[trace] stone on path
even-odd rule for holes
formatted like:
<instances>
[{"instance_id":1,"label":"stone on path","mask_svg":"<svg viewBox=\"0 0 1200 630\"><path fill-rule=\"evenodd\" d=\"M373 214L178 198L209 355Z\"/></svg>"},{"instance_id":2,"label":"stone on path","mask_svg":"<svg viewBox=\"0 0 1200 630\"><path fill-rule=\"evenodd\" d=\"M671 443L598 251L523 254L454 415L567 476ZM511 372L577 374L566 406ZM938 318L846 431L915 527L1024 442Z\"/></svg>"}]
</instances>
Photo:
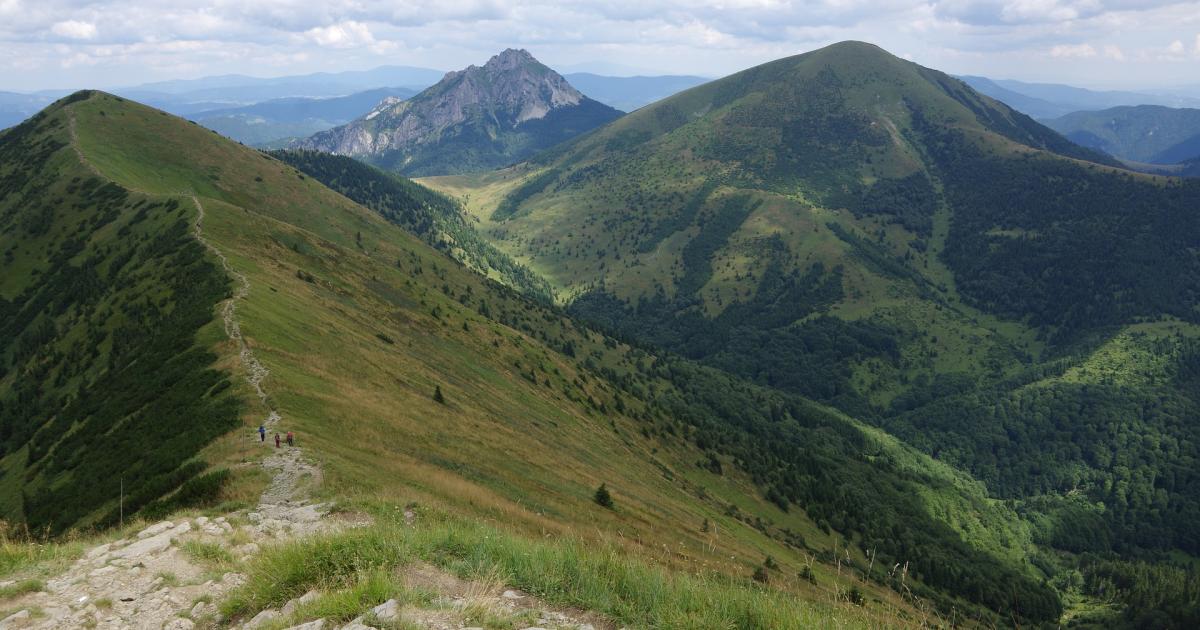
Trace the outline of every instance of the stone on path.
<instances>
[{"instance_id":1,"label":"stone on path","mask_svg":"<svg viewBox=\"0 0 1200 630\"><path fill-rule=\"evenodd\" d=\"M319 619L317 620L294 626L287 629L288 630L322 630L325 626L325 619Z\"/></svg>"},{"instance_id":2,"label":"stone on path","mask_svg":"<svg viewBox=\"0 0 1200 630\"><path fill-rule=\"evenodd\" d=\"M400 606L398 601L394 599L390 599L385 602L373 608L372 611L379 620L384 621L390 621L397 620L400 615Z\"/></svg>"},{"instance_id":3,"label":"stone on path","mask_svg":"<svg viewBox=\"0 0 1200 630\"><path fill-rule=\"evenodd\" d=\"M242 627L248 629L257 628L280 616L279 611L272 609L268 609L260 612Z\"/></svg>"},{"instance_id":4,"label":"stone on path","mask_svg":"<svg viewBox=\"0 0 1200 630\"><path fill-rule=\"evenodd\" d=\"M139 532L136 537L139 539L143 539L160 534L175 527L175 523L168 521L161 521Z\"/></svg>"},{"instance_id":5,"label":"stone on path","mask_svg":"<svg viewBox=\"0 0 1200 630\"><path fill-rule=\"evenodd\" d=\"M318 592L311 590L300 597L289 601L285 604L281 610L281 616L286 617L291 616L296 610L300 606L314 600L318 597Z\"/></svg>"},{"instance_id":6,"label":"stone on path","mask_svg":"<svg viewBox=\"0 0 1200 630\"><path fill-rule=\"evenodd\" d=\"M117 550L112 553L112 558L136 559L148 555L160 553L170 547L172 536L168 531L157 535L143 539L133 543L126 547Z\"/></svg>"}]
</instances>

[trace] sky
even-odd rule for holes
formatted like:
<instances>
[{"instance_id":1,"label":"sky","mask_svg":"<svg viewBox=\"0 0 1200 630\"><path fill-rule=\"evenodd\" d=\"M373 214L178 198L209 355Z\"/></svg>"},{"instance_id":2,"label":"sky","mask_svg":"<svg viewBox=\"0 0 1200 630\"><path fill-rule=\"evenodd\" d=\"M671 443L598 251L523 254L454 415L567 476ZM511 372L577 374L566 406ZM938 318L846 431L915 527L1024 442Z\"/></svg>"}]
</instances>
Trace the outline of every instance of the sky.
<instances>
[{"instance_id":1,"label":"sky","mask_svg":"<svg viewBox=\"0 0 1200 630\"><path fill-rule=\"evenodd\" d=\"M1070 84L1098 88L1151 89L1200 84L1200 1L1142 0L725 0L713 1L667 0L0 0L0 91L24 91L54 88L112 88L152 81L232 73L269 76L402 65L448 70L482 63L504 47L522 47L561 72L586 70L609 74L693 74L715 78L763 62L849 39L873 42L902 57L952 73Z\"/></svg>"}]
</instances>

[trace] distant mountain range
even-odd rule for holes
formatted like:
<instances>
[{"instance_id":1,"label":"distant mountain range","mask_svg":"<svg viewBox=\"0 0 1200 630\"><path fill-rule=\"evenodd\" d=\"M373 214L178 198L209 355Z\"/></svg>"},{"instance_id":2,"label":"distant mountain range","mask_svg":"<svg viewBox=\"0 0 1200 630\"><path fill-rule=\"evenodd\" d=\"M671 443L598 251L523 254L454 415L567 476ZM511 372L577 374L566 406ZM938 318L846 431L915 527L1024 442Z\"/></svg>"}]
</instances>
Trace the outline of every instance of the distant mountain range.
<instances>
[{"instance_id":1,"label":"distant mountain range","mask_svg":"<svg viewBox=\"0 0 1200 630\"><path fill-rule=\"evenodd\" d=\"M151 83L112 91L118 95L155 106L175 114L189 116L204 111L252 104L275 99L300 97L317 98L339 97L383 87L404 87L416 92L439 80L443 73L436 70L403 66L384 66L373 70L324 73L267 78L233 75Z\"/></svg>"},{"instance_id":2,"label":"distant mountain range","mask_svg":"<svg viewBox=\"0 0 1200 630\"><path fill-rule=\"evenodd\" d=\"M1169 107L1200 107L1200 98L1183 94L1162 94L1122 91L1098 91L1059 84L1030 83L1012 80L999 80L976 76L960 76L959 78L979 92L1001 101L1019 111L1038 119L1057 118L1076 111L1095 111L1119 106L1154 105Z\"/></svg>"},{"instance_id":3,"label":"distant mountain range","mask_svg":"<svg viewBox=\"0 0 1200 630\"><path fill-rule=\"evenodd\" d=\"M378 88L341 97L325 98L307 98L295 97L276 99L246 106L201 112L193 116L197 122L230 138L246 144L268 146L311 135L350 122L387 98L409 98L418 92L407 88Z\"/></svg>"},{"instance_id":4,"label":"distant mountain range","mask_svg":"<svg viewBox=\"0 0 1200 630\"><path fill-rule=\"evenodd\" d=\"M0 91L0 130L17 124L33 115L68 92L48 91L28 94Z\"/></svg>"},{"instance_id":5,"label":"distant mountain range","mask_svg":"<svg viewBox=\"0 0 1200 630\"><path fill-rule=\"evenodd\" d=\"M709 78L681 75L616 77L587 73L570 73L563 76L575 87L595 100L625 112L629 112L687 89L708 82Z\"/></svg>"},{"instance_id":6,"label":"distant mountain range","mask_svg":"<svg viewBox=\"0 0 1200 630\"><path fill-rule=\"evenodd\" d=\"M116 94L154 106L174 114L191 118L238 141L249 144L270 145L284 139L308 136L350 121L366 113L387 96L409 97L437 82L444 76L444 71L408 66L383 66L372 70L323 73L266 78L241 75L228 75L156 82L111 90ZM709 80L698 76L645 76L619 77L585 73L567 74L567 80L601 103L623 111L630 111ZM22 93L0 91L0 129L15 125L72 91L64 89ZM249 107L269 104L266 109ZM377 93L380 98L368 103Z\"/></svg>"},{"instance_id":7,"label":"distant mountain range","mask_svg":"<svg viewBox=\"0 0 1200 630\"><path fill-rule=\"evenodd\" d=\"M1121 159L1152 164L1177 164L1200 156L1200 109L1180 109L1151 105L1117 107L1098 111L1082 111L1045 121L1047 125L1078 144L1103 151Z\"/></svg>"},{"instance_id":8,"label":"distant mountain range","mask_svg":"<svg viewBox=\"0 0 1200 630\"><path fill-rule=\"evenodd\" d=\"M490 59L486 64L448 73L440 82L408 100L389 99L352 123L317 134L292 146L353 157L408 175L434 175L479 171L509 165L618 118L622 112L585 96L558 73L537 61L528 51L508 49Z\"/></svg>"}]
</instances>

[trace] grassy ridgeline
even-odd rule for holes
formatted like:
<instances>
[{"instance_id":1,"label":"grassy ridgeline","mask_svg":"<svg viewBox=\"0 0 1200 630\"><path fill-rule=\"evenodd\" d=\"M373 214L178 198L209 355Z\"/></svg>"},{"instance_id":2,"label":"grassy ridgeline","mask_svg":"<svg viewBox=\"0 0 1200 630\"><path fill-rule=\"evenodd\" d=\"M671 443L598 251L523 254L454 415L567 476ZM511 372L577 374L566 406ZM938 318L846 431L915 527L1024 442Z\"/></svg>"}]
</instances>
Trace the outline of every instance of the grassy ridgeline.
<instances>
[{"instance_id":1,"label":"grassy ridgeline","mask_svg":"<svg viewBox=\"0 0 1200 630\"><path fill-rule=\"evenodd\" d=\"M259 555L249 569L249 580L221 605L224 615L248 618L260 610L278 606L313 589L329 589L320 598L298 612L290 623L320 616L345 621L392 597L406 603L421 604L428 596L405 588L398 570L417 562L427 562L467 579L477 579L519 588L552 604L595 611L624 626L664 628L806 628L822 626L867 627L881 622L853 605L804 601L780 591L721 575L692 575L672 572L622 552L617 545L595 545L571 538L542 541L524 538L475 522L438 514L423 514L415 525L407 526L383 516L371 527L280 545Z\"/></svg>"}]
</instances>

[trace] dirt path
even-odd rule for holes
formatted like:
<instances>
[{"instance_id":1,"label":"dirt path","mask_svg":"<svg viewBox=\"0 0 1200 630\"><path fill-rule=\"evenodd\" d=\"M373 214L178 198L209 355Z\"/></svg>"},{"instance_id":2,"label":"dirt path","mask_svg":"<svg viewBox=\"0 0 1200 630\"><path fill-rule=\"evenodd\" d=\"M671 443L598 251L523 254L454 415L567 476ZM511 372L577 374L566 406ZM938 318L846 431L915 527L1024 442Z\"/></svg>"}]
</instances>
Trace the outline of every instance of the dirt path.
<instances>
[{"instance_id":1,"label":"dirt path","mask_svg":"<svg viewBox=\"0 0 1200 630\"><path fill-rule=\"evenodd\" d=\"M196 217L193 227L193 234L196 239L218 258L227 274L234 279L237 285L232 296L224 302L221 308L224 327L228 337L238 344L240 362L246 371L246 379L269 412L265 422L267 426L273 425L281 418L269 400L262 383L269 373L254 355L242 334L236 315L237 302L246 298L249 294L251 286L246 276L232 267L224 254L204 237L202 227L205 214L204 208L198 197L193 194L189 195L197 210Z\"/></svg>"}]
</instances>

